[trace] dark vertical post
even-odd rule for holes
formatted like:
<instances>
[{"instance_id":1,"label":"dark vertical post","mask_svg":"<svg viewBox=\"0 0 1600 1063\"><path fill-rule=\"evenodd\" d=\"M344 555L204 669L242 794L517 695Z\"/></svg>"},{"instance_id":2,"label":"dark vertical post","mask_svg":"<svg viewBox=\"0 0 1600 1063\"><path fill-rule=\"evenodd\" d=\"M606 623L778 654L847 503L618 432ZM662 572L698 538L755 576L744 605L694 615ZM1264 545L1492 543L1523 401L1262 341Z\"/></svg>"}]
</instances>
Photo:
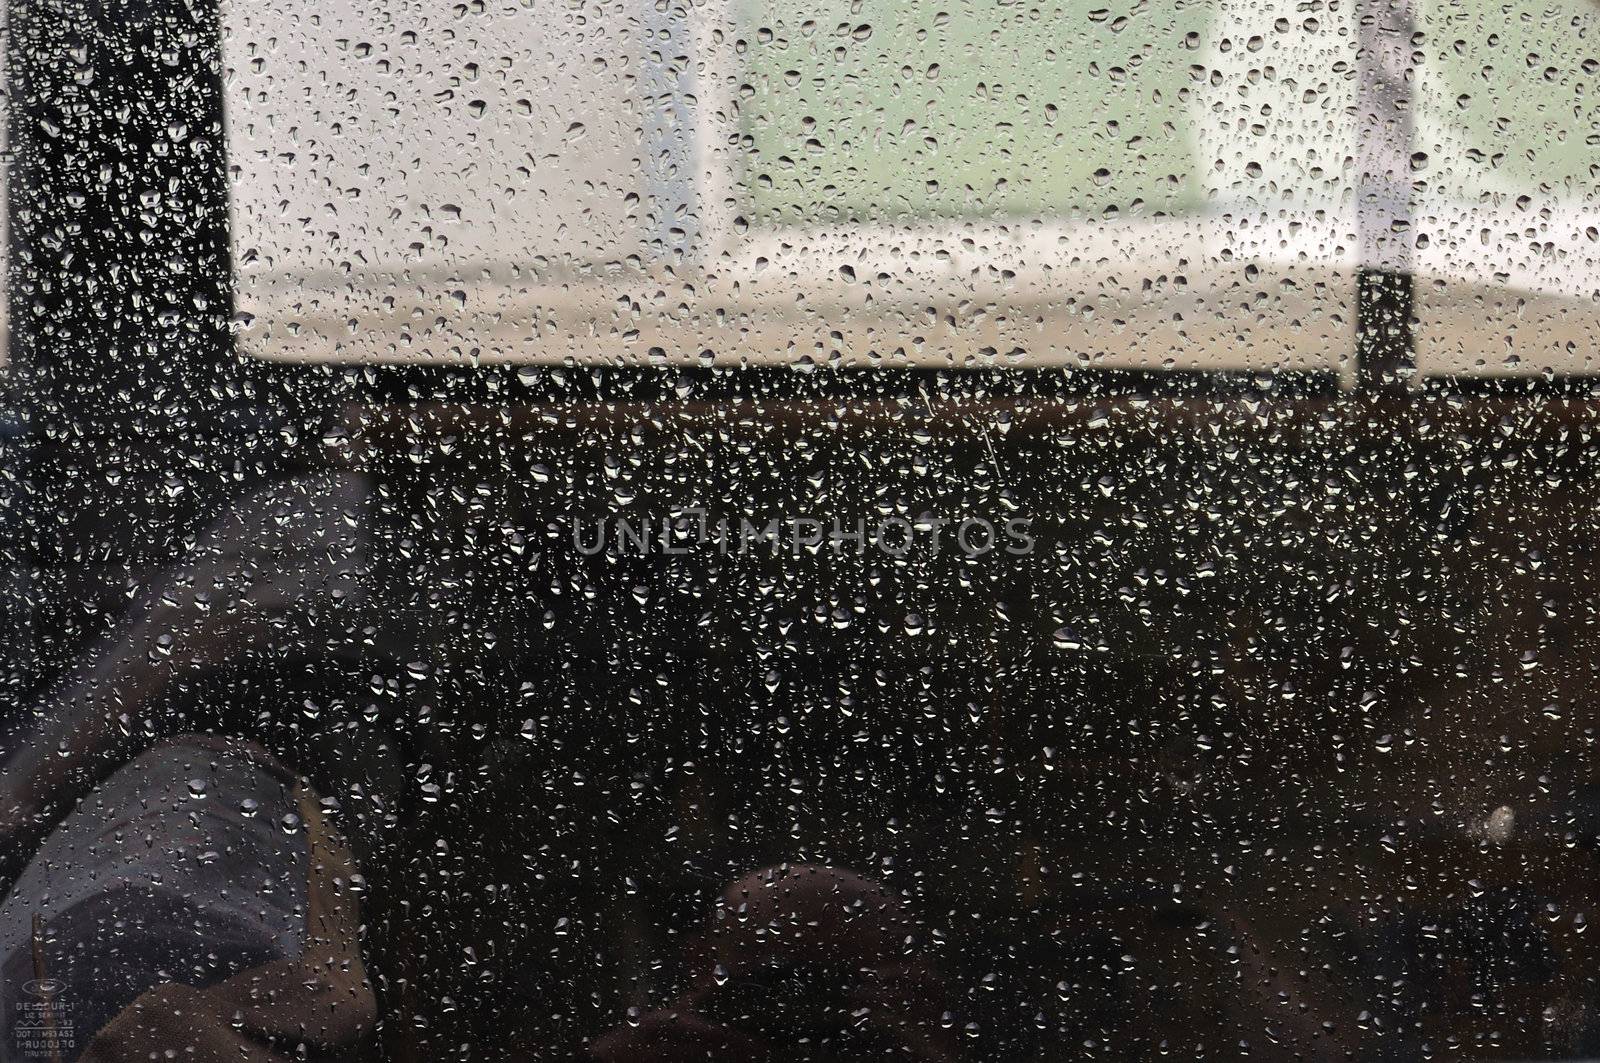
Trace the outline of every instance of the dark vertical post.
<instances>
[{"instance_id":1,"label":"dark vertical post","mask_svg":"<svg viewBox=\"0 0 1600 1063\"><path fill-rule=\"evenodd\" d=\"M1411 206L1411 157L1414 150L1414 75L1417 64L1412 0L1357 0L1359 86L1357 221L1361 256L1357 295L1357 383L1361 389L1384 391L1403 390L1415 371L1413 313L1413 253L1416 235Z\"/></svg>"},{"instance_id":2,"label":"dark vertical post","mask_svg":"<svg viewBox=\"0 0 1600 1063\"><path fill-rule=\"evenodd\" d=\"M15 249L13 358L30 387L40 425L71 437L115 432L118 439L166 440L204 435L216 417L242 398L230 355L226 176L223 157L220 51L217 7L171 0L137 4L122 0L11 0L14 170L12 216Z\"/></svg>"},{"instance_id":3,"label":"dark vertical post","mask_svg":"<svg viewBox=\"0 0 1600 1063\"><path fill-rule=\"evenodd\" d=\"M24 691L30 685L36 665L32 618L32 553L27 548L31 521L30 458L27 407L24 391L18 385L8 339L19 308L10 305L10 271L15 261L9 222L10 182L12 173L9 128L11 105L9 73L14 67L10 56L10 14L7 3L0 2L0 249L5 269L0 269L0 309L5 313L0 329L0 401L0 734L6 731Z\"/></svg>"},{"instance_id":4,"label":"dark vertical post","mask_svg":"<svg viewBox=\"0 0 1600 1063\"><path fill-rule=\"evenodd\" d=\"M273 425L278 394L264 389L262 369L233 352L219 7L209 0L6 0L9 4L11 323L9 381L13 386L7 468L26 453L26 475L6 485L23 510L11 510L0 547L6 562L35 577L29 590L39 661L25 682L46 685L131 597L126 590L182 553L186 536L215 518L227 499L248 489L283 450Z\"/></svg>"}]
</instances>

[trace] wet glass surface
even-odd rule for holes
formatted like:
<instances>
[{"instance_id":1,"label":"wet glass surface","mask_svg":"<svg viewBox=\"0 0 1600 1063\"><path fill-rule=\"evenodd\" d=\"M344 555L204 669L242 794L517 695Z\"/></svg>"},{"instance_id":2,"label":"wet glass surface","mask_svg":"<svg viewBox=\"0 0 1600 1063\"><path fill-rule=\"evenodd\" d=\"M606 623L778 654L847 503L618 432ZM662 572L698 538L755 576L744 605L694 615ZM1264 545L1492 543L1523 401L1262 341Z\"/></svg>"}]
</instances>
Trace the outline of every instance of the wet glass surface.
<instances>
[{"instance_id":1,"label":"wet glass surface","mask_svg":"<svg viewBox=\"0 0 1600 1063\"><path fill-rule=\"evenodd\" d=\"M1590 360L1600 329L1596 9L1591 4L1209 3L1025 4L257 2L127 9L17 0L7 13L9 302L1 448L0 865L6 886L0 1060L227 1058L716 1060L1568 1059L1600 1057L1593 919L1600 827L1596 718L1600 408Z\"/></svg>"}]
</instances>

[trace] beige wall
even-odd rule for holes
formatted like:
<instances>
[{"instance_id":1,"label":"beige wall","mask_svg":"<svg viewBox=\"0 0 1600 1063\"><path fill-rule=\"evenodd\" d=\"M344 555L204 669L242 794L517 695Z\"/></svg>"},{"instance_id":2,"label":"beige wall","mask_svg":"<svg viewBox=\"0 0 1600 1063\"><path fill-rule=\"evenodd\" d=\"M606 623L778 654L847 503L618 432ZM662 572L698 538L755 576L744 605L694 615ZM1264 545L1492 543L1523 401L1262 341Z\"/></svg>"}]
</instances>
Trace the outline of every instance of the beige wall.
<instances>
[{"instance_id":1,"label":"beige wall","mask_svg":"<svg viewBox=\"0 0 1600 1063\"><path fill-rule=\"evenodd\" d=\"M323 4L281 4L244 0L225 5L225 54L234 251L241 309L259 315L256 327L245 330L246 346L262 353L337 356L355 321L364 332L384 332L406 352L404 334L425 335L435 317L494 310L485 293L610 269L640 253L643 221L634 181L640 117L629 54L637 50L630 21L601 3L525 7L513 0L461 5L427 3L404 9L376 0L337 0Z\"/></svg>"}]
</instances>

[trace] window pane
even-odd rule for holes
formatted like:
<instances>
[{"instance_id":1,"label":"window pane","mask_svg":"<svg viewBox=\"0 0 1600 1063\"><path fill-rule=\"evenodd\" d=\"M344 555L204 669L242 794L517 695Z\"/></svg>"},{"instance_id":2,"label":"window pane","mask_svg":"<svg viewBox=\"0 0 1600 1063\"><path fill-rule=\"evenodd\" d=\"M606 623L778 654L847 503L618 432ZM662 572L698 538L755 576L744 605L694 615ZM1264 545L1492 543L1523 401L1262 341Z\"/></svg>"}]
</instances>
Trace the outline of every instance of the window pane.
<instances>
[{"instance_id":1,"label":"window pane","mask_svg":"<svg viewBox=\"0 0 1600 1063\"><path fill-rule=\"evenodd\" d=\"M763 4L754 15L745 77L755 90L742 124L754 143L744 174L745 193L755 215L772 221L877 220L1183 211L1203 205L1200 131L1191 72L1204 58L1201 42L1212 40L1210 11L1203 5L1120 3L1087 15L1054 5L946 3L942 0L908 0L879 7L845 3Z\"/></svg>"},{"instance_id":2,"label":"window pane","mask_svg":"<svg viewBox=\"0 0 1600 1063\"><path fill-rule=\"evenodd\" d=\"M377 1063L1143 1063L1154 1060L1589 1061L1600 1055L1600 528L1600 380L1488 387L1427 376L1586 364L1593 342L1595 10L1400 0L798 0L157 0L10 0L13 329L0 443L0 1059Z\"/></svg>"},{"instance_id":3,"label":"window pane","mask_svg":"<svg viewBox=\"0 0 1600 1063\"><path fill-rule=\"evenodd\" d=\"M1600 8L1574 0L1467 0L1450 4L1429 0L1419 7L1424 59L1420 69L1414 169L1418 242L1417 269L1418 359L1423 371L1504 374L1600 372L1593 350L1600 333L1600 41Z\"/></svg>"},{"instance_id":4,"label":"window pane","mask_svg":"<svg viewBox=\"0 0 1600 1063\"><path fill-rule=\"evenodd\" d=\"M1341 369L1353 347L1355 38L1345 5L1145 2L1090 9L908 0L871 7L832 0L792 8L746 0L690 6L569 4L544 17L511 0L468 5L424 4L415 19L395 19L384 5L343 0L311 10L250 1L225 10L235 252L244 349L269 358L346 360L713 361L723 364L1006 365L1208 369Z\"/></svg>"}]
</instances>

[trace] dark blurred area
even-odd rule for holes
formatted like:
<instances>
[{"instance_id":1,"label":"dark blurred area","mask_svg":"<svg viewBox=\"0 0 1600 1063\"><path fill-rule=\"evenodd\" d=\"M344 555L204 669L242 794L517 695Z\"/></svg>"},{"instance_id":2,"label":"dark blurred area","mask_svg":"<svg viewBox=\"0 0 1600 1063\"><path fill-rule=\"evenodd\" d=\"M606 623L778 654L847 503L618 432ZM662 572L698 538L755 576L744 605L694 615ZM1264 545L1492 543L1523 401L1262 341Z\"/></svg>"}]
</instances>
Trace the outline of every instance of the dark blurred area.
<instances>
[{"instance_id":1,"label":"dark blurred area","mask_svg":"<svg viewBox=\"0 0 1600 1063\"><path fill-rule=\"evenodd\" d=\"M1587 403L1553 398L1096 398L1010 395L1000 412L973 389L958 401L742 399L359 407L311 448L365 492L357 596L319 626L294 622L222 659L162 659L160 697L140 709L152 733L213 727L251 734L333 793L367 878L366 941L390 1056L562 1057L681 1000L709 976L705 955L685 947L728 882L783 861L837 866L882 883L915 916L907 948L938 963L950 1003L937 1014L960 1059L1128 1058L1236 1050L1334 1056L1575 1058L1594 1038L1587 926L1596 837L1590 678L1593 414ZM693 506L755 522L793 511L870 519L880 505L911 516L1007 512L1030 515L1034 554L729 552L688 543L679 554L579 550L572 523L617 514L667 516ZM339 524L344 516L315 477L285 490L297 518ZM233 607L295 614L295 600L244 594Z\"/></svg>"}]
</instances>

